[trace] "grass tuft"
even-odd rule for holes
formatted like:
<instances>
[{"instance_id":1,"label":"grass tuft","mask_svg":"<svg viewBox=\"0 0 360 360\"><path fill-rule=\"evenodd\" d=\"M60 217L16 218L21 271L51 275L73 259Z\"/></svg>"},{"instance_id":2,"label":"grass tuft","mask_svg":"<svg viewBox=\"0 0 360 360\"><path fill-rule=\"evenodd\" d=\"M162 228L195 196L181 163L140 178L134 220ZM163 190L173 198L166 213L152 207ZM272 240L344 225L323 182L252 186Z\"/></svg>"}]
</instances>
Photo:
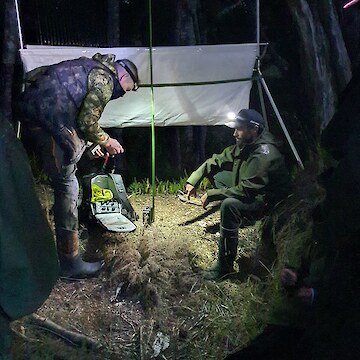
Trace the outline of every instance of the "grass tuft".
<instances>
[{"instance_id":1,"label":"grass tuft","mask_svg":"<svg viewBox=\"0 0 360 360\"><path fill-rule=\"evenodd\" d=\"M186 185L187 177L183 177L179 179L167 180L160 180L156 177L155 184L155 190L156 194L176 194L180 191L184 191ZM135 177L134 180L130 185L128 189L129 194L139 195L152 194L152 183L148 178L140 181L138 181ZM212 186L208 179L204 178L201 182L199 186L199 190L205 191L213 187Z\"/></svg>"}]
</instances>

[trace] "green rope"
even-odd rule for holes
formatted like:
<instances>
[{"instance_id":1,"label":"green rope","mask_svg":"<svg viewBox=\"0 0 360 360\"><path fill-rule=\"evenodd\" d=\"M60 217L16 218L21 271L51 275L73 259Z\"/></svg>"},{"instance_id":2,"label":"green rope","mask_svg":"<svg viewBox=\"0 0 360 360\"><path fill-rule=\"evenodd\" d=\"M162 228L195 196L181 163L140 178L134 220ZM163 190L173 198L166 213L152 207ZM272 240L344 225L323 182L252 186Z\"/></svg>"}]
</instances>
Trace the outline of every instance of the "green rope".
<instances>
[{"instance_id":1,"label":"green rope","mask_svg":"<svg viewBox=\"0 0 360 360\"><path fill-rule=\"evenodd\" d=\"M152 22L152 0L149 0L149 41L150 73L150 84L140 84L140 86L145 88L150 86L151 90L150 92L151 96L151 110L152 114L151 129L151 136L152 140L151 144L152 158L152 205L150 215L150 222L153 222L155 218L155 201L156 187L155 180L156 182L155 169L155 122L154 87L166 87L185 86L208 85L227 83L242 82L244 81L257 80L257 77L228 80L211 81L203 82L177 83L154 84L153 79L153 62L152 53L153 45Z\"/></svg>"},{"instance_id":2,"label":"green rope","mask_svg":"<svg viewBox=\"0 0 360 360\"><path fill-rule=\"evenodd\" d=\"M168 83L156 84L150 83L152 84L140 84L140 87L152 87L150 88L157 87L168 87L189 86L205 85L222 84L238 82L253 81L260 79L261 76L253 76L255 77L236 79L224 80L212 81L198 82L178 83Z\"/></svg>"},{"instance_id":3,"label":"green rope","mask_svg":"<svg viewBox=\"0 0 360 360\"><path fill-rule=\"evenodd\" d=\"M154 108L154 93L153 74L153 70L152 47L153 47L152 40L152 0L149 0L149 46L150 52L149 50L150 62L150 71L151 93L151 103L152 119L151 126L152 148L152 205L150 215L150 222L153 222L155 218L155 194L156 190L155 181L155 131Z\"/></svg>"}]
</instances>

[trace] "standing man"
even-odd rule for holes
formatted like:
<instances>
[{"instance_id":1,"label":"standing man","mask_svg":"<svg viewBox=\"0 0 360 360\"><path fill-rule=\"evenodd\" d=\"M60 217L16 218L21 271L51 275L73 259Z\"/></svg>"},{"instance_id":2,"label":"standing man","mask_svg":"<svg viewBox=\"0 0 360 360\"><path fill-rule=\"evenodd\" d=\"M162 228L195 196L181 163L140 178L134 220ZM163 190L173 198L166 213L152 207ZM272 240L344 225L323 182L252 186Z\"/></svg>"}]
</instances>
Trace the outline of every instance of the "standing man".
<instances>
[{"instance_id":1,"label":"standing man","mask_svg":"<svg viewBox=\"0 0 360 360\"><path fill-rule=\"evenodd\" d=\"M28 80L30 84L21 95L18 105L19 114L22 121L24 130L34 143L36 152L40 157L44 171L49 175L54 192L54 215L57 249L60 264L61 276L72 278L83 278L95 276L103 266L103 261L92 263L84 262L79 254L78 219L78 206L79 185L76 177L77 163L84 151L87 140L101 146L103 150L97 153L101 156L105 152L111 155L123 153L124 149L116 139L110 137L99 125L98 121L108 101L124 96L129 91L135 91L138 87L138 72L136 67L130 60L126 59L115 61L115 55L110 54L104 55L97 53L92 58L82 57L77 59L65 61L47 67L41 68Z\"/></svg>"},{"instance_id":2,"label":"standing man","mask_svg":"<svg viewBox=\"0 0 360 360\"><path fill-rule=\"evenodd\" d=\"M265 128L265 122L262 116L257 111L250 109L242 109L233 121L227 123L226 126L234 129L235 145L225 148L221 154L215 154L201 165L197 170L193 172L187 181L186 190L188 198L196 195L196 188L204 177L208 177L215 184L215 189L210 189L202 196L201 200L204 208L211 202L221 200L220 216L221 216L220 230L219 251L217 263L205 272L205 278L215 280L234 272L233 265L237 254L238 236L238 227L244 225L244 218L256 219L260 217L266 207L271 207L290 193L290 178L284 163L284 159L277 148L274 138Z\"/></svg>"}]
</instances>

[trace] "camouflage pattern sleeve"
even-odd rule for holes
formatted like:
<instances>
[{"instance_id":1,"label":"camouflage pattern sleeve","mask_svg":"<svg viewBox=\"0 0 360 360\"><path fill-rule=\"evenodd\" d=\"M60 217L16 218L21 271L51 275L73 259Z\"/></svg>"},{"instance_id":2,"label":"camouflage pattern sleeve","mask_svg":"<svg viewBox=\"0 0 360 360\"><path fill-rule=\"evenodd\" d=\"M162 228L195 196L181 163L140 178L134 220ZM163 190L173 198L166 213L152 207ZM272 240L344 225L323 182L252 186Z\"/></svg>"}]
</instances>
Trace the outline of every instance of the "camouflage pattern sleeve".
<instances>
[{"instance_id":1,"label":"camouflage pattern sleeve","mask_svg":"<svg viewBox=\"0 0 360 360\"><path fill-rule=\"evenodd\" d=\"M83 101L77 121L79 128L84 134L86 140L102 145L104 145L110 136L100 127L98 121L106 105L110 101L113 90L113 81L111 75L102 69L94 69L89 73L88 80L88 91Z\"/></svg>"}]
</instances>

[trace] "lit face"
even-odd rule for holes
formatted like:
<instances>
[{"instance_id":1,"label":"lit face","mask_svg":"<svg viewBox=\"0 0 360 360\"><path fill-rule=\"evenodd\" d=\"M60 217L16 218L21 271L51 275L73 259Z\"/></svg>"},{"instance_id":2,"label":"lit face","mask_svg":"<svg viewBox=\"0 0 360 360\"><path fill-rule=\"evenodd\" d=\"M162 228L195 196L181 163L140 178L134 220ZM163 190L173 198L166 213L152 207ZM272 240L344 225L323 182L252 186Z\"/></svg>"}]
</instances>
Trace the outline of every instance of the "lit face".
<instances>
[{"instance_id":1,"label":"lit face","mask_svg":"<svg viewBox=\"0 0 360 360\"><path fill-rule=\"evenodd\" d=\"M124 71L124 73L120 76L119 81L121 86L125 92L128 92L133 90L135 86L134 82L128 73Z\"/></svg>"},{"instance_id":2,"label":"lit face","mask_svg":"<svg viewBox=\"0 0 360 360\"><path fill-rule=\"evenodd\" d=\"M235 137L237 145L238 144L249 143L253 142L256 138L258 134L258 129L255 127L248 128L246 125L236 128L235 129L233 135Z\"/></svg>"}]
</instances>

